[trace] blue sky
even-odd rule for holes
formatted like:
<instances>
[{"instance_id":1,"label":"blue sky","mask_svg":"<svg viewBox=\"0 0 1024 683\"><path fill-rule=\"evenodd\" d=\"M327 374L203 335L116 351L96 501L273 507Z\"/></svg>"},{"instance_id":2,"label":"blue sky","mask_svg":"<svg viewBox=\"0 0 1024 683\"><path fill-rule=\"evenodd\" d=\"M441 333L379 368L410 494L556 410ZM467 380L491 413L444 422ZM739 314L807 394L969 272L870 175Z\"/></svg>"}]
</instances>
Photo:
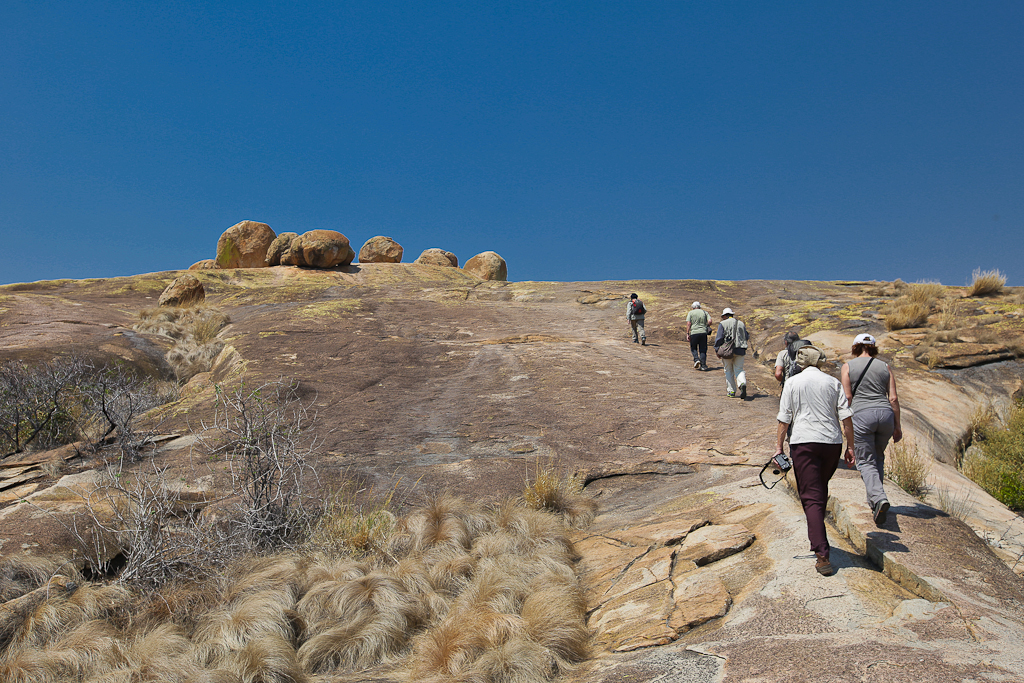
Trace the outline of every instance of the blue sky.
<instances>
[{"instance_id":1,"label":"blue sky","mask_svg":"<svg viewBox=\"0 0 1024 683\"><path fill-rule=\"evenodd\" d=\"M447 248L463 260L488 249L505 257L511 280L712 279L925 279L964 285L975 268L999 268L1015 286L1024 280L1024 2L328 2L52 2L5 0L0 9L0 283L123 275L178 269L213 255L221 231L245 218L268 223L276 232L338 229L358 248L374 235L389 235L404 246L407 262L429 247Z\"/></svg>"}]
</instances>

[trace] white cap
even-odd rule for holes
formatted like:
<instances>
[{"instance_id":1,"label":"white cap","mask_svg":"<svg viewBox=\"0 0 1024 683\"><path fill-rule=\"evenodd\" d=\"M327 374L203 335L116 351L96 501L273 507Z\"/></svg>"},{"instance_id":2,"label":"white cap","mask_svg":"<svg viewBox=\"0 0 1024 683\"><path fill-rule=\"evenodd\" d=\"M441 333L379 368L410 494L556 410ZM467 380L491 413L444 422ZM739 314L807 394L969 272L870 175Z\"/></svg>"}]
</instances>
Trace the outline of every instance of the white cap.
<instances>
[{"instance_id":1,"label":"white cap","mask_svg":"<svg viewBox=\"0 0 1024 683\"><path fill-rule=\"evenodd\" d=\"M692 309L699 309L701 306L699 302L698 301L694 301L691 306Z\"/></svg>"},{"instance_id":2,"label":"white cap","mask_svg":"<svg viewBox=\"0 0 1024 683\"><path fill-rule=\"evenodd\" d=\"M727 307L725 308L724 308L721 315L723 316L728 315L732 315L733 313L732 309Z\"/></svg>"},{"instance_id":3,"label":"white cap","mask_svg":"<svg viewBox=\"0 0 1024 683\"><path fill-rule=\"evenodd\" d=\"M876 345L876 339L871 335L866 333L862 333L855 338L853 344L861 344Z\"/></svg>"}]
</instances>

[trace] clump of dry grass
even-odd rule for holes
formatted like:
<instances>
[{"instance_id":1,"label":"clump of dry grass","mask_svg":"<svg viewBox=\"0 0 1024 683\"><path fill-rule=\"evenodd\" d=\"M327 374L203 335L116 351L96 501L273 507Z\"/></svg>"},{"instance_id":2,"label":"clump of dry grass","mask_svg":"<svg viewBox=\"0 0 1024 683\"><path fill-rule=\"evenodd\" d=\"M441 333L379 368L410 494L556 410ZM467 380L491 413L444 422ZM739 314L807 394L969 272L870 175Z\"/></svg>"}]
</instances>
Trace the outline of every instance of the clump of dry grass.
<instances>
[{"instance_id":1,"label":"clump of dry grass","mask_svg":"<svg viewBox=\"0 0 1024 683\"><path fill-rule=\"evenodd\" d=\"M892 444L885 459L885 475L904 490L914 496L921 497L927 490L927 477L930 470L930 464L919 454L917 444L912 439L904 439L899 442Z\"/></svg>"},{"instance_id":2,"label":"clump of dry grass","mask_svg":"<svg viewBox=\"0 0 1024 683\"><path fill-rule=\"evenodd\" d=\"M226 314L215 308L203 306L190 307L164 307L141 310L138 315L140 321L133 327L136 331L164 336L175 340L175 345L164 355L174 370L179 381L183 382L200 373L210 370L213 361L225 346L218 336L221 330L229 324L230 320Z\"/></svg>"},{"instance_id":3,"label":"clump of dry grass","mask_svg":"<svg viewBox=\"0 0 1024 683\"><path fill-rule=\"evenodd\" d=\"M532 481L528 478L522 494L527 505L535 509L551 511L563 515L569 527L584 528L593 521L598 507L596 501L584 494L584 477L578 473L561 472L551 461L542 466L538 461Z\"/></svg>"},{"instance_id":4,"label":"clump of dry grass","mask_svg":"<svg viewBox=\"0 0 1024 683\"><path fill-rule=\"evenodd\" d=\"M882 312L885 317L887 329L894 330L921 327L927 322L931 309L920 303L899 299L883 307Z\"/></svg>"},{"instance_id":5,"label":"clump of dry grass","mask_svg":"<svg viewBox=\"0 0 1024 683\"><path fill-rule=\"evenodd\" d=\"M939 318L936 324L937 329L942 330L955 330L958 326L958 320L961 310L961 300L954 298L946 298L941 301L939 305Z\"/></svg>"},{"instance_id":6,"label":"clump of dry grass","mask_svg":"<svg viewBox=\"0 0 1024 683\"><path fill-rule=\"evenodd\" d=\"M377 499L370 493L365 504L357 503L355 491L343 489L334 493L326 502L322 513L314 524L306 544L329 556L366 556L382 551L388 544L396 526L396 516L388 509L395 493L394 488L383 498Z\"/></svg>"},{"instance_id":7,"label":"clump of dry grass","mask_svg":"<svg viewBox=\"0 0 1024 683\"><path fill-rule=\"evenodd\" d=\"M0 643L0 680L17 682L79 680L108 683L143 680L231 682L251 681L300 683L378 665L396 666L417 681L471 680L510 683L550 680L590 655L590 633L586 626L586 603L574 563L578 557L568 537L563 515L529 507L519 498L484 507L442 493L395 522L389 541L368 543L358 552L365 561L338 552L289 552L271 556L242 558L222 572L197 583L175 582L141 600L122 586L81 586L70 595L50 595L17 626L15 642ZM6 561L0 569L20 581L18 593L45 582L58 566L55 562ZM324 530L339 526L335 519Z\"/></svg>"},{"instance_id":8,"label":"clump of dry grass","mask_svg":"<svg viewBox=\"0 0 1024 683\"><path fill-rule=\"evenodd\" d=\"M991 295L1000 293L1006 282L1006 276L1001 273L998 269L983 271L979 268L973 271L971 283L967 286L966 295L970 297L983 296Z\"/></svg>"},{"instance_id":9,"label":"clump of dry grass","mask_svg":"<svg viewBox=\"0 0 1024 683\"><path fill-rule=\"evenodd\" d=\"M943 298L945 291L944 286L937 282L931 281L921 281L923 282L914 283L909 286L906 296L911 302L918 303L930 309L939 299Z\"/></svg>"},{"instance_id":10,"label":"clump of dry grass","mask_svg":"<svg viewBox=\"0 0 1024 683\"><path fill-rule=\"evenodd\" d=\"M966 521L969 516L974 512L975 508L974 499L972 493L965 487L955 492L946 487L938 487L936 490L937 502L941 510L953 517L961 521Z\"/></svg>"}]
</instances>

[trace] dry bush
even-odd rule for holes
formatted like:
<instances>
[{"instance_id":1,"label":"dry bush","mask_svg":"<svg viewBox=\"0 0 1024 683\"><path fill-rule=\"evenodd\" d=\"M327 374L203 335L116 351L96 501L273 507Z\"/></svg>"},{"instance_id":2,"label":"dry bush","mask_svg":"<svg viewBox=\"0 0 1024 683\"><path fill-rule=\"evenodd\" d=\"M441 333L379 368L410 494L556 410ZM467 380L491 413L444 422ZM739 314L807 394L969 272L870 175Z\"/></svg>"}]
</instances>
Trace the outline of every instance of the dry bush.
<instances>
[{"instance_id":1,"label":"dry bush","mask_svg":"<svg viewBox=\"0 0 1024 683\"><path fill-rule=\"evenodd\" d=\"M385 551L396 526L396 517L389 509L395 492L395 488L382 498L377 498L371 490L362 504L356 499L359 492L348 486L337 491L328 498L320 515L312 527L306 543L307 547L331 557L354 556L365 556Z\"/></svg>"},{"instance_id":2,"label":"dry bush","mask_svg":"<svg viewBox=\"0 0 1024 683\"><path fill-rule=\"evenodd\" d=\"M240 499L234 507L235 516L229 521L231 542L242 543L244 551L294 547L303 541L319 506L315 492L320 488L316 465L322 438L316 433L316 414L308 410L316 398L306 401L300 397L298 383L281 380L250 386L242 380L232 391L216 384L217 400L212 421L201 425L194 448L207 460L222 458L227 463L232 489Z\"/></svg>"},{"instance_id":3,"label":"dry bush","mask_svg":"<svg viewBox=\"0 0 1024 683\"><path fill-rule=\"evenodd\" d=\"M930 464L919 454L917 445L913 440L906 438L892 445L885 459L885 476L913 496L920 497L927 491L927 477L930 470Z\"/></svg>"},{"instance_id":4,"label":"dry bush","mask_svg":"<svg viewBox=\"0 0 1024 683\"><path fill-rule=\"evenodd\" d=\"M953 517L961 521L966 521L969 516L975 512L975 502L971 491L965 487L956 492L951 491L948 487L937 487L936 492L937 502L941 510Z\"/></svg>"},{"instance_id":5,"label":"dry bush","mask_svg":"<svg viewBox=\"0 0 1024 683\"><path fill-rule=\"evenodd\" d=\"M940 299L944 296L945 290L944 286L937 282L927 281L915 283L910 285L905 296L912 302L920 304L930 309Z\"/></svg>"},{"instance_id":6,"label":"dry bush","mask_svg":"<svg viewBox=\"0 0 1024 683\"><path fill-rule=\"evenodd\" d=\"M581 529L586 528L595 518L598 505L594 500L584 494L584 479L582 474L562 472L550 461L542 466L538 460L532 481L528 478L523 491L523 497L528 506L540 510L546 510L563 515L567 524L571 527Z\"/></svg>"},{"instance_id":7,"label":"dry bush","mask_svg":"<svg viewBox=\"0 0 1024 683\"><path fill-rule=\"evenodd\" d=\"M955 330L958 326L958 321L961 311L961 300L954 298L945 298L940 303L940 314L936 326L940 330Z\"/></svg>"},{"instance_id":8,"label":"dry bush","mask_svg":"<svg viewBox=\"0 0 1024 683\"><path fill-rule=\"evenodd\" d=\"M930 307L904 299L899 299L882 308L882 312L885 317L887 329L894 330L921 327L926 323L930 312Z\"/></svg>"},{"instance_id":9,"label":"dry bush","mask_svg":"<svg viewBox=\"0 0 1024 683\"><path fill-rule=\"evenodd\" d=\"M1001 273L998 269L983 271L979 268L973 271L972 276L972 280L966 291L966 295L970 297L983 296L991 295L1000 293L1006 282L1006 276Z\"/></svg>"}]
</instances>

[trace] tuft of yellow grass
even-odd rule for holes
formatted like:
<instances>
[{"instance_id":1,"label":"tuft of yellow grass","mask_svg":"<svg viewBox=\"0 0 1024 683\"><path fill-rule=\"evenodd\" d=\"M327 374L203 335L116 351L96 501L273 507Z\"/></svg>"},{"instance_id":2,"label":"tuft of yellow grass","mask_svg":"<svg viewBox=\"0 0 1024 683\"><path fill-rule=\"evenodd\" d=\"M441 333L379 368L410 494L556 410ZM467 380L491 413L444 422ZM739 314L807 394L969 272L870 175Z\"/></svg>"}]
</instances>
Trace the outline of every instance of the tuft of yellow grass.
<instances>
[{"instance_id":1,"label":"tuft of yellow grass","mask_svg":"<svg viewBox=\"0 0 1024 683\"><path fill-rule=\"evenodd\" d=\"M971 297L991 295L1000 293L1007 279L998 269L982 271L979 267L972 272L972 280L966 291L966 295Z\"/></svg>"},{"instance_id":2,"label":"tuft of yellow grass","mask_svg":"<svg viewBox=\"0 0 1024 683\"><path fill-rule=\"evenodd\" d=\"M906 438L899 442L892 444L885 459L885 476L913 496L920 497L927 491L927 477L930 470L930 465L919 453L916 443L912 439Z\"/></svg>"},{"instance_id":3,"label":"tuft of yellow grass","mask_svg":"<svg viewBox=\"0 0 1024 683\"><path fill-rule=\"evenodd\" d=\"M562 472L551 460L542 466L538 460L532 481L528 478L523 491L523 499L529 507L538 510L544 510L561 514L569 527L582 529L589 525L596 515L598 505L593 499L585 495L584 490L585 478L579 473Z\"/></svg>"}]
</instances>

